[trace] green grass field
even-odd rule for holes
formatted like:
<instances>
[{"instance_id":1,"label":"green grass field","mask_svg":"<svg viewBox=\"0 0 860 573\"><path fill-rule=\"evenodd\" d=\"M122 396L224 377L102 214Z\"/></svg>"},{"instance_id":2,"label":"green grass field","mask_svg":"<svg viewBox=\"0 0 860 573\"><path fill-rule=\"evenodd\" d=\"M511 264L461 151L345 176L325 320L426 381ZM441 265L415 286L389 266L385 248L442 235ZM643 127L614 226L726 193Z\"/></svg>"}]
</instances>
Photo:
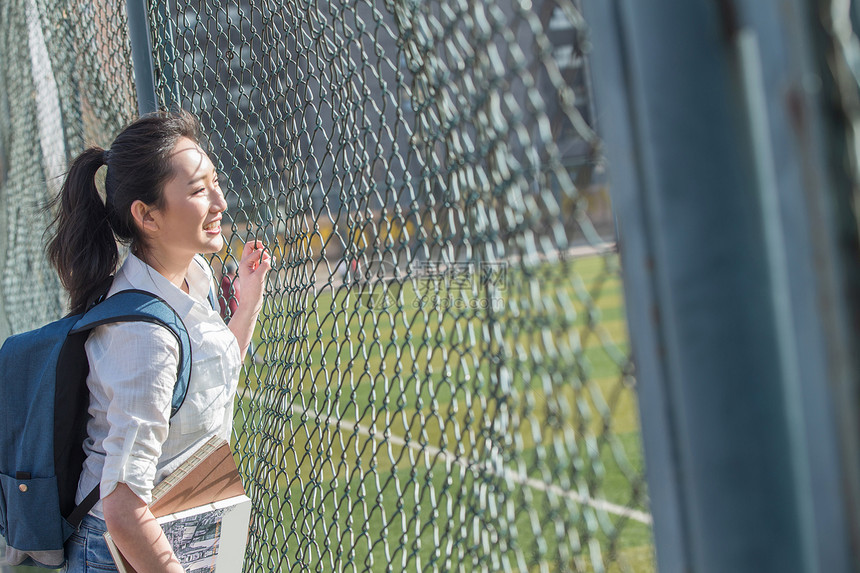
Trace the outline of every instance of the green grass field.
<instances>
[{"instance_id":1,"label":"green grass field","mask_svg":"<svg viewBox=\"0 0 860 573\"><path fill-rule=\"evenodd\" d=\"M608 255L508 269L504 284L456 290L439 282L399 281L362 287L289 292L268 300L258 338L263 364L246 363L236 424L238 458L257 508L249 555L253 570L374 571L474 570L547 571L654 571L653 555L637 416L617 259ZM481 300L502 300L495 310Z\"/></svg>"}]
</instances>

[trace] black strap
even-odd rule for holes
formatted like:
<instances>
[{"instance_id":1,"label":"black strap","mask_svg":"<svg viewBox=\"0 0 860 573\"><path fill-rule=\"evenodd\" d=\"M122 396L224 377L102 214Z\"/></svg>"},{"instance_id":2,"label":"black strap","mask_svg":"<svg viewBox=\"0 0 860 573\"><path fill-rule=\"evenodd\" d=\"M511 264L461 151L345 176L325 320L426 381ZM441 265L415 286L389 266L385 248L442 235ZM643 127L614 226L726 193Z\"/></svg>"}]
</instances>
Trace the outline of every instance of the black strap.
<instances>
[{"instance_id":1,"label":"black strap","mask_svg":"<svg viewBox=\"0 0 860 573\"><path fill-rule=\"evenodd\" d=\"M66 519L73 528L77 529L83 519L96 504L100 498L100 486L96 486L87 496L71 513Z\"/></svg>"},{"instance_id":2,"label":"black strap","mask_svg":"<svg viewBox=\"0 0 860 573\"><path fill-rule=\"evenodd\" d=\"M88 311L77 321L69 332L75 334L93 329L98 326L118 322L138 321L154 323L167 328L173 335L179 344L179 352L177 368L177 376L171 403L171 417L173 417L184 402L189 387L192 365L192 353L190 337L181 318L166 301L153 293L138 289L127 289L116 293Z\"/></svg>"}]
</instances>

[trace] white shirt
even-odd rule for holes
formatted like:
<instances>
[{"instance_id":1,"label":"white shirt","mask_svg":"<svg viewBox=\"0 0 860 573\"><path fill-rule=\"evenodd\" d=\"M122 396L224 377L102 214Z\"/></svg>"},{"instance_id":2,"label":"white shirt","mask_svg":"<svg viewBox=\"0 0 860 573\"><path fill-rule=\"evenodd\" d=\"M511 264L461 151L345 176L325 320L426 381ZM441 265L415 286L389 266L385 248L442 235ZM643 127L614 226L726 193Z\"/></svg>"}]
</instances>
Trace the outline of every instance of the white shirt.
<instances>
[{"instance_id":1,"label":"white shirt","mask_svg":"<svg viewBox=\"0 0 860 573\"><path fill-rule=\"evenodd\" d=\"M84 445L86 457L75 500L78 504L99 483L101 499L110 494L118 483L124 483L146 503L151 502L151 489L174 470L204 442L215 434L229 440L232 426L234 396L237 389L241 359L237 340L208 301L212 277L208 266L200 256L192 262L187 272L189 295L130 253L116 276L108 295L127 289L140 289L159 295L175 310L186 326L192 346L192 371L187 395L182 406L173 418L169 418L178 362L178 343L172 334L162 326L141 322L120 323L100 326L94 329L85 346L91 370L87 380L90 393L88 436ZM103 519L100 501L90 513Z\"/></svg>"}]
</instances>

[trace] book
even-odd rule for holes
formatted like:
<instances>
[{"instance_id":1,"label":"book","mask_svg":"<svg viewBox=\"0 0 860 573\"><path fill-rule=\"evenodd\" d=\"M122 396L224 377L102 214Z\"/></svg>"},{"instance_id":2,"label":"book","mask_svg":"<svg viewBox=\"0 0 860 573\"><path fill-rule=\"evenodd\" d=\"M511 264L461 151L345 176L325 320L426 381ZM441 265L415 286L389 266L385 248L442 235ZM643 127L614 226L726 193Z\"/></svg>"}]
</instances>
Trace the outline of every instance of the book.
<instances>
[{"instance_id":1,"label":"book","mask_svg":"<svg viewBox=\"0 0 860 573\"><path fill-rule=\"evenodd\" d=\"M186 573L238 573L242 571L251 509L251 499L243 495L156 518ZM107 531L104 537L120 573L137 573L122 555Z\"/></svg>"},{"instance_id":2,"label":"book","mask_svg":"<svg viewBox=\"0 0 860 573\"><path fill-rule=\"evenodd\" d=\"M164 532L182 566L188 573L234 573L242 570L252 502L245 494L229 445L225 440L215 437L204 444L176 470L154 488L150 508ZM109 533L105 533L104 537L118 568L121 573L136 573L121 554Z\"/></svg>"},{"instance_id":3,"label":"book","mask_svg":"<svg viewBox=\"0 0 860 573\"><path fill-rule=\"evenodd\" d=\"M177 469L169 475L153 489L150 509L155 517L159 517L213 502L246 494L229 445L225 439L215 436L205 443Z\"/></svg>"}]
</instances>

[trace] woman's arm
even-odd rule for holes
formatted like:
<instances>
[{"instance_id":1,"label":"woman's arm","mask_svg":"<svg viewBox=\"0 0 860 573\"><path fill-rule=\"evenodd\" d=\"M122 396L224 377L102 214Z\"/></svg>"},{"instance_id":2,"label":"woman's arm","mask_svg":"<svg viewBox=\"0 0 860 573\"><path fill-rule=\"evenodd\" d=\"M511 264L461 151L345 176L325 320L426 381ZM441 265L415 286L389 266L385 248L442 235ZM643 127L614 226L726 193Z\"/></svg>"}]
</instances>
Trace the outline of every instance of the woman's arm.
<instances>
[{"instance_id":1,"label":"woman's arm","mask_svg":"<svg viewBox=\"0 0 860 573\"><path fill-rule=\"evenodd\" d=\"M102 511L109 531L120 549L138 571L182 571L160 527L146 506L146 499L153 486L163 445L168 436L172 394L176 381L179 348L175 338L164 327L138 321L98 326L85 344L92 377L88 381L91 403L97 413L90 431L90 438L102 437L101 445L105 455L101 472Z\"/></svg>"},{"instance_id":2,"label":"woman's arm","mask_svg":"<svg viewBox=\"0 0 860 573\"><path fill-rule=\"evenodd\" d=\"M184 569L177 559L162 529L144 501L140 498L124 483L118 483L114 491L102 500L104 516L108 531L122 554L138 573L184 573Z\"/></svg>"},{"instance_id":3,"label":"woman's arm","mask_svg":"<svg viewBox=\"0 0 860 573\"><path fill-rule=\"evenodd\" d=\"M238 278L240 289L237 310L231 317L228 327L236 338L240 349L240 354L243 358L250 344L258 316L262 308L266 276L272 265L271 256L261 241L250 241L244 245L242 257L238 267Z\"/></svg>"}]
</instances>

